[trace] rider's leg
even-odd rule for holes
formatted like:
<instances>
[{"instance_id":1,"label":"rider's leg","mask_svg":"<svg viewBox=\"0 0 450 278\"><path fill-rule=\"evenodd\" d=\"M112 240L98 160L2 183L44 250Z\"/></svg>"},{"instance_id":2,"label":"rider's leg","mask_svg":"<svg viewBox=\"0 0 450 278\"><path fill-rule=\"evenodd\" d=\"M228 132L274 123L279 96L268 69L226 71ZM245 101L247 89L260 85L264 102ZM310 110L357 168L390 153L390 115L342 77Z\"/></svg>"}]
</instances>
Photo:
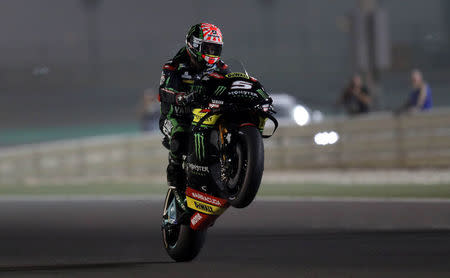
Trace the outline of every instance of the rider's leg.
<instances>
[{"instance_id":1,"label":"rider's leg","mask_svg":"<svg viewBox=\"0 0 450 278\"><path fill-rule=\"evenodd\" d=\"M163 143L169 150L169 163L167 169L167 179L168 185L176 188L180 190L180 191L184 189L186 181L185 171L183 170L182 165L183 162L182 157L187 152L188 138L188 133L185 131L188 130L186 124L180 123L177 119L169 117L163 117L160 121L160 128L166 137L165 138Z\"/></svg>"},{"instance_id":2,"label":"rider's leg","mask_svg":"<svg viewBox=\"0 0 450 278\"><path fill-rule=\"evenodd\" d=\"M183 132L177 132L171 137L170 142L169 163L167 169L167 181L169 186L176 187L178 189L183 190L186 184L186 177L185 172L182 166L183 160L182 156L187 153L185 151L187 143L187 137L188 139L187 133Z\"/></svg>"}]
</instances>

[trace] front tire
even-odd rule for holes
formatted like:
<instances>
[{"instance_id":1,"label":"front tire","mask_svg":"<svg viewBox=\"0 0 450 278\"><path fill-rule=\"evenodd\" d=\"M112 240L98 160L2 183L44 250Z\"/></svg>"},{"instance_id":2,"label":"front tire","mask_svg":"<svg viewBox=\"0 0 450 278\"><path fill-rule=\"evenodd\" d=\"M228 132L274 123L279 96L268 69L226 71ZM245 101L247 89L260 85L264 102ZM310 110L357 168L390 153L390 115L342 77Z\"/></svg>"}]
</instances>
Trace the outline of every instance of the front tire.
<instances>
[{"instance_id":1,"label":"front tire","mask_svg":"<svg viewBox=\"0 0 450 278\"><path fill-rule=\"evenodd\" d=\"M166 251L171 258L178 262L184 262L193 260L199 253L204 244L207 232L206 229L197 231L190 228L189 224L163 224L162 231L163 242ZM174 198L174 189L169 189L166 196L164 207L163 221L167 214L168 208Z\"/></svg>"},{"instance_id":2,"label":"front tire","mask_svg":"<svg viewBox=\"0 0 450 278\"><path fill-rule=\"evenodd\" d=\"M228 197L227 199L232 206L238 208L243 208L248 206L254 199L259 189L264 169L264 149L262 137L260 131L254 126L244 126L239 129L239 142L242 146L243 156L239 159L241 160L239 164L242 164L244 171L239 171L240 179L241 183L237 194Z\"/></svg>"}]
</instances>

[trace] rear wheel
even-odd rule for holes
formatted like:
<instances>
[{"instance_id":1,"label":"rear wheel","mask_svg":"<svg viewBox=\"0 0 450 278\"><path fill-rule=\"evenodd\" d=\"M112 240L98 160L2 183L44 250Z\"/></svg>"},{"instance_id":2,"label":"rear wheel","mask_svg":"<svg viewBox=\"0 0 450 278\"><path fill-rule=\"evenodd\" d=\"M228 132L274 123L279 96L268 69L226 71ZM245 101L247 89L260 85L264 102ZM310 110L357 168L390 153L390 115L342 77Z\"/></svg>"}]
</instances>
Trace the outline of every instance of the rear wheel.
<instances>
[{"instance_id":1,"label":"rear wheel","mask_svg":"<svg viewBox=\"0 0 450 278\"><path fill-rule=\"evenodd\" d=\"M207 229L198 231L190 228L189 224L183 224L176 222L180 220L180 214L181 212L176 203L174 189L169 189L166 196L164 207L162 233L164 246L169 256L177 262L190 261L196 257L200 251L205 241Z\"/></svg>"}]
</instances>

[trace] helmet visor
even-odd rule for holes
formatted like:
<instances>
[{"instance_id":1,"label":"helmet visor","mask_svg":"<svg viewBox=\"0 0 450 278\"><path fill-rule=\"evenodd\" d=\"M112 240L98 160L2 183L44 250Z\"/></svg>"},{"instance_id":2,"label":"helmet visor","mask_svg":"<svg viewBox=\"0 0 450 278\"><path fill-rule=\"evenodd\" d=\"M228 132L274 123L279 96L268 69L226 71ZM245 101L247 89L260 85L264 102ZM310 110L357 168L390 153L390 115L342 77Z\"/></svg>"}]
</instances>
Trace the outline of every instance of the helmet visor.
<instances>
[{"instance_id":1,"label":"helmet visor","mask_svg":"<svg viewBox=\"0 0 450 278\"><path fill-rule=\"evenodd\" d=\"M212 56L220 56L221 54L222 49L222 45L214 43L204 42L203 41L201 48L201 53L205 55Z\"/></svg>"}]
</instances>

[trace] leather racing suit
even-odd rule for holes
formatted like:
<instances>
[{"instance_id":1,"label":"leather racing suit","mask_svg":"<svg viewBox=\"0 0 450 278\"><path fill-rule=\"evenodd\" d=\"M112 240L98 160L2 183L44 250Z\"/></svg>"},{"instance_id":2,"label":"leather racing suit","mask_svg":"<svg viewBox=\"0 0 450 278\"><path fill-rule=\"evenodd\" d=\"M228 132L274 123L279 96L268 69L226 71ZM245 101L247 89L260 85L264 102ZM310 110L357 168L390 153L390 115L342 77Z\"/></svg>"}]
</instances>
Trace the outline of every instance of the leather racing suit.
<instances>
[{"instance_id":1,"label":"leather racing suit","mask_svg":"<svg viewBox=\"0 0 450 278\"><path fill-rule=\"evenodd\" d=\"M193 64L187 51L186 47L182 47L175 56L164 65L159 88L159 98L161 102L161 115L159 123L160 129L164 136L163 145L169 149L169 163L167 169L167 179L168 185L183 191L186 184L186 178L185 173L182 167L182 157L188 153L188 146L192 120L192 109L196 103L196 95L200 95L204 93L205 89L202 83L202 79L205 74L215 74L224 75L230 72L227 65L220 60L212 67L200 69Z\"/></svg>"}]
</instances>

